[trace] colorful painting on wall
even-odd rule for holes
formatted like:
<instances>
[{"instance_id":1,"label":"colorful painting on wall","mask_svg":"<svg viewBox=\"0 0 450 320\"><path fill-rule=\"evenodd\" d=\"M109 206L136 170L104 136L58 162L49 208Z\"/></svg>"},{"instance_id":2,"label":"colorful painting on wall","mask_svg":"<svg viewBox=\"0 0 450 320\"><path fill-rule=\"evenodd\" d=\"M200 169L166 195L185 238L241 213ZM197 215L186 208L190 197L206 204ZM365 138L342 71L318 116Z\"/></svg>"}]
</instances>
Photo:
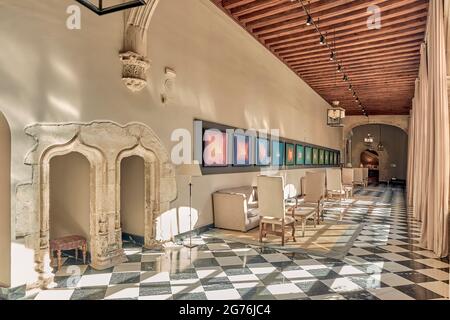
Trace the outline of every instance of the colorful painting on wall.
<instances>
[{"instance_id":1,"label":"colorful painting on wall","mask_svg":"<svg viewBox=\"0 0 450 320\"><path fill-rule=\"evenodd\" d=\"M295 146L294 144L286 143L286 158L285 156L287 166L291 166L295 165L296 156L295 151Z\"/></svg>"},{"instance_id":2,"label":"colorful painting on wall","mask_svg":"<svg viewBox=\"0 0 450 320\"><path fill-rule=\"evenodd\" d=\"M313 165L318 165L319 163L319 150L316 148L314 148L313 151Z\"/></svg>"},{"instance_id":3,"label":"colorful painting on wall","mask_svg":"<svg viewBox=\"0 0 450 320\"><path fill-rule=\"evenodd\" d=\"M325 150L321 149L319 151L319 165L324 165L325 163Z\"/></svg>"},{"instance_id":4,"label":"colorful painting on wall","mask_svg":"<svg viewBox=\"0 0 450 320\"><path fill-rule=\"evenodd\" d=\"M311 165L313 164L312 159L312 153L313 151L311 147L305 147L305 165Z\"/></svg>"},{"instance_id":5,"label":"colorful painting on wall","mask_svg":"<svg viewBox=\"0 0 450 320\"><path fill-rule=\"evenodd\" d=\"M228 165L227 160L227 133L214 129L209 130L205 130L203 137L204 142L203 155L203 166L208 167L223 167Z\"/></svg>"},{"instance_id":6,"label":"colorful painting on wall","mask_svg":"<svg viewBox=\"0 0 450 320\"><path fill-rule=\"evenodd\" d=\"M250 137L245 135L239 134L235 134L234 137L234 148L233 165L236 166L249 166L250 164Z\"/></svg>"},{"instance_id":7,"label":"colorful painting on wall","mask_svg":"<svg viewBox=\"0 0 450 320\"><path fill-rule=\"evenodd\" d=\"M272 140L272 165L275 166L283 166L284 164L285 148L285 143L277 140Z\"/></svg>"},{"instance_id":8,"label":"colorful painting on wall","mask_svg":"<svg viewBox=\"0 0 450 320\"><path fill-rule=\"evenodd\" d=\"M269 139L257 138L256 147L256 164L259 166L266 166L270 165L270 150Z\"/></svg>"},{"instance_id":9,"label":"colorful painting on wall","mask_svg":"<svg viewBox=\"0 0 450 320\"><path fill-rule=\"evenodd\" d=\"M304 165L305 163L305 150L304 146L296 144L296 165Z\"/></svg>"},{"instance_id":10,"label":"colorful painting on wall","mask_svg":"<svg viewBox=\"0 0 450 320\"><path fill-rule=\"evenodd\" d=\"M325 165L329 165L331 164L330 161L330 152L331 151L327 150L325 152Z\"/></svg>"}]
</instances>

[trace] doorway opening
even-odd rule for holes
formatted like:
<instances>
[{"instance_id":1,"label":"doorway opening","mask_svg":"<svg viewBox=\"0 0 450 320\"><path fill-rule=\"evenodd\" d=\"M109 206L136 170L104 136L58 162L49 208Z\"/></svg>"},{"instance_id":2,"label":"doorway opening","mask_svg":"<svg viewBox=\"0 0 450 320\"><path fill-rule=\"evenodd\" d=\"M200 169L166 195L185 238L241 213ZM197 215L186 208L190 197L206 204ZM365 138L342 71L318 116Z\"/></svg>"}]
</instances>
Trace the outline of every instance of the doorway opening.
<instances>
[{"instance_id":1,"label":"doorway opening","mask_svg":"<svg viewBox=\"0 0 450 320\"><path fill-rule=\"evenodd\" d=\"M90 220L91 216L90 197L90 164L87 158L83 155L77 152L72 152L65 155L55 157L50 160L50 170L49 225L49 236L51 240L69 236L80 236L86 239L87 243L87 250L86 265L90 262L89 256L91 241L91 225ZM82 259L81 253L74 250L62 251L63 262L70 264L79 264ZM53 265L56 266L56 258Z\"/></svg>"},{"instance_id":2,"label":"doorway opening","mask_svg":"<svg viewBox=\"0 0 450 320\"><path fill-rule=\"evenodd\" d=\"M120 173L120 214L122 234L122 238L123 240L132 242L143 246L145 243L145 220L146 204L145 167L145 162L143 158L139 156L131 156L122 159Z\"/></svg>"}]
</instances>

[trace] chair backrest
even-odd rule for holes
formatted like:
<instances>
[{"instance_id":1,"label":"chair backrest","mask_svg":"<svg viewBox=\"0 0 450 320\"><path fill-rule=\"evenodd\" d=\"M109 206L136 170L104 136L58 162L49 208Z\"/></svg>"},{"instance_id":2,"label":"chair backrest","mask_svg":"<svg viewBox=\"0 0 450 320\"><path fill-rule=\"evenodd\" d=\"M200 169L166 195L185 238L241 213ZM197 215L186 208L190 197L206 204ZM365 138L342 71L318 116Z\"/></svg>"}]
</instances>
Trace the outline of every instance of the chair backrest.
<instances>
[{"instance_id":1,"label":"chair backrest","mask_svg":"<svg viewBox=\"0 0 450 320\"><path fill-rule=\"evenodd\" d=\"M369 169L367 168L363 168L363 177L366 181L368 179L369 173Z\"/></svg>"},{"instance_id":2,"label":"chair backrest","mask_svg":"<svg viewBox=\"0 0 450 320\"><path fill-rule=\"evenodd\" d=\"M303 196L306 194L306 176L305 176L300 179L300 191L301 189L300 195Z\"/></svg>"},{"instance_id":3,"label":"chair backrest","mask_svg":"<svg viewBox=\"0 0 450 320\"><path fill-rule=\"evenodd\" d=\"M258 199L259 215L266 217L271 217L283 219L285 216L284 185L283 177L270 176L258 176L257 180L258 188Z\"/></svg>"},{"instance_id":4,"label":"chair backrest","mask_svg":"<svg viewBox=\"0 0 450 320\"><path fill-rule=\"evenodd\" d=\"M354 182L361 183L363 182L363 168L354 168Z\"/></svg>"},{"instance_id":5,"label":"chair backrest","mask_svg":"<svg viewBox=\"0 0 450 320\"><path fill-rule=\"evenodd\" d=\"M326 171L326 180L327 190L342 190L342 180L341 169L331 168L327 168Z\"/></svg>"},{"instance_id":6,"label":"chair backrest","mask_svg":"<svg viewBox=\"0 0 450 320\"><path fill-rule=\"evenodd\" d=\"M324 172L307 172L305 179L305 186L307 191L304 198L304 202L317 202L321 200L325 195L325 181L326 177Z\"/></svg>"},{"instance_id":7,"label":"chair backrest","mask_svg":"<svg viewBox=\"0 0 450 320\"><path fill-rule=\"evenodd\" d=\"M342 180L343 184L348 185L352 185L354 181L354 170L351 168L343 168L342 171Z\"/></svg>"}]
</instances>

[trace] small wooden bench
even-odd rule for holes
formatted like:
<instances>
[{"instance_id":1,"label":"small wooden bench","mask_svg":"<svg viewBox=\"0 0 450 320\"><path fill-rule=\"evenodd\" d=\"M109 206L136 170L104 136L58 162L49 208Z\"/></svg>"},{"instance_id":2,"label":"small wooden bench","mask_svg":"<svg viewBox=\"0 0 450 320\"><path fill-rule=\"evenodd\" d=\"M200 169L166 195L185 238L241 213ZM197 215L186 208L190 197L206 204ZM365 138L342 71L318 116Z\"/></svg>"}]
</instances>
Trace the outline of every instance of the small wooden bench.
<instances>
[{"instance_id":1,"label":"small wooden bench","mask_svg":"<svg viewBox=\"0 0 450 320\"><path fill-rule=\"evenodd\" d=\"M61 267L61 251L66 250L75 250L75 259L78 260L78 249L82 249L83 259L83 263L86 264L87 243L86 239L81 236L74 235L68 236L50 240L50 254L52 263L53 265L54 251L58 252L57 253L58 265L58 271Z\"/></svg>"}]
</instances>

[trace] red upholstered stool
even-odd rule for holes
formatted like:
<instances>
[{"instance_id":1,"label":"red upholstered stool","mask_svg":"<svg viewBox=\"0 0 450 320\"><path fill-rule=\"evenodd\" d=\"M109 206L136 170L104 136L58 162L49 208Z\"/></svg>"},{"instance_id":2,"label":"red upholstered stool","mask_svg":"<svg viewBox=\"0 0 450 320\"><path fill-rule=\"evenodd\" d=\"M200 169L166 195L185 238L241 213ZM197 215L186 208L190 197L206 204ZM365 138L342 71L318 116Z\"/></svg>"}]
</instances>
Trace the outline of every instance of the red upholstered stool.
<instances>
[{"instance_id":1,"label":"red upholstered stool","mask_svg":"<svg viewBox=\"0 0 450 320\"><path fill-rule=\"evenodd\" d=\"M86 264L86 260L87 242L85 238L75 235L71 235L73 236L68 236L51 240L50 241L50 255L53 262L54 251L57 251L58 263L58 271L61 267L61 251L66 250L71 250L75 249L75 255L76 261L78 258L78 249L82 249L83 257L83 263Z\"/></svg>"}]
</instances>

